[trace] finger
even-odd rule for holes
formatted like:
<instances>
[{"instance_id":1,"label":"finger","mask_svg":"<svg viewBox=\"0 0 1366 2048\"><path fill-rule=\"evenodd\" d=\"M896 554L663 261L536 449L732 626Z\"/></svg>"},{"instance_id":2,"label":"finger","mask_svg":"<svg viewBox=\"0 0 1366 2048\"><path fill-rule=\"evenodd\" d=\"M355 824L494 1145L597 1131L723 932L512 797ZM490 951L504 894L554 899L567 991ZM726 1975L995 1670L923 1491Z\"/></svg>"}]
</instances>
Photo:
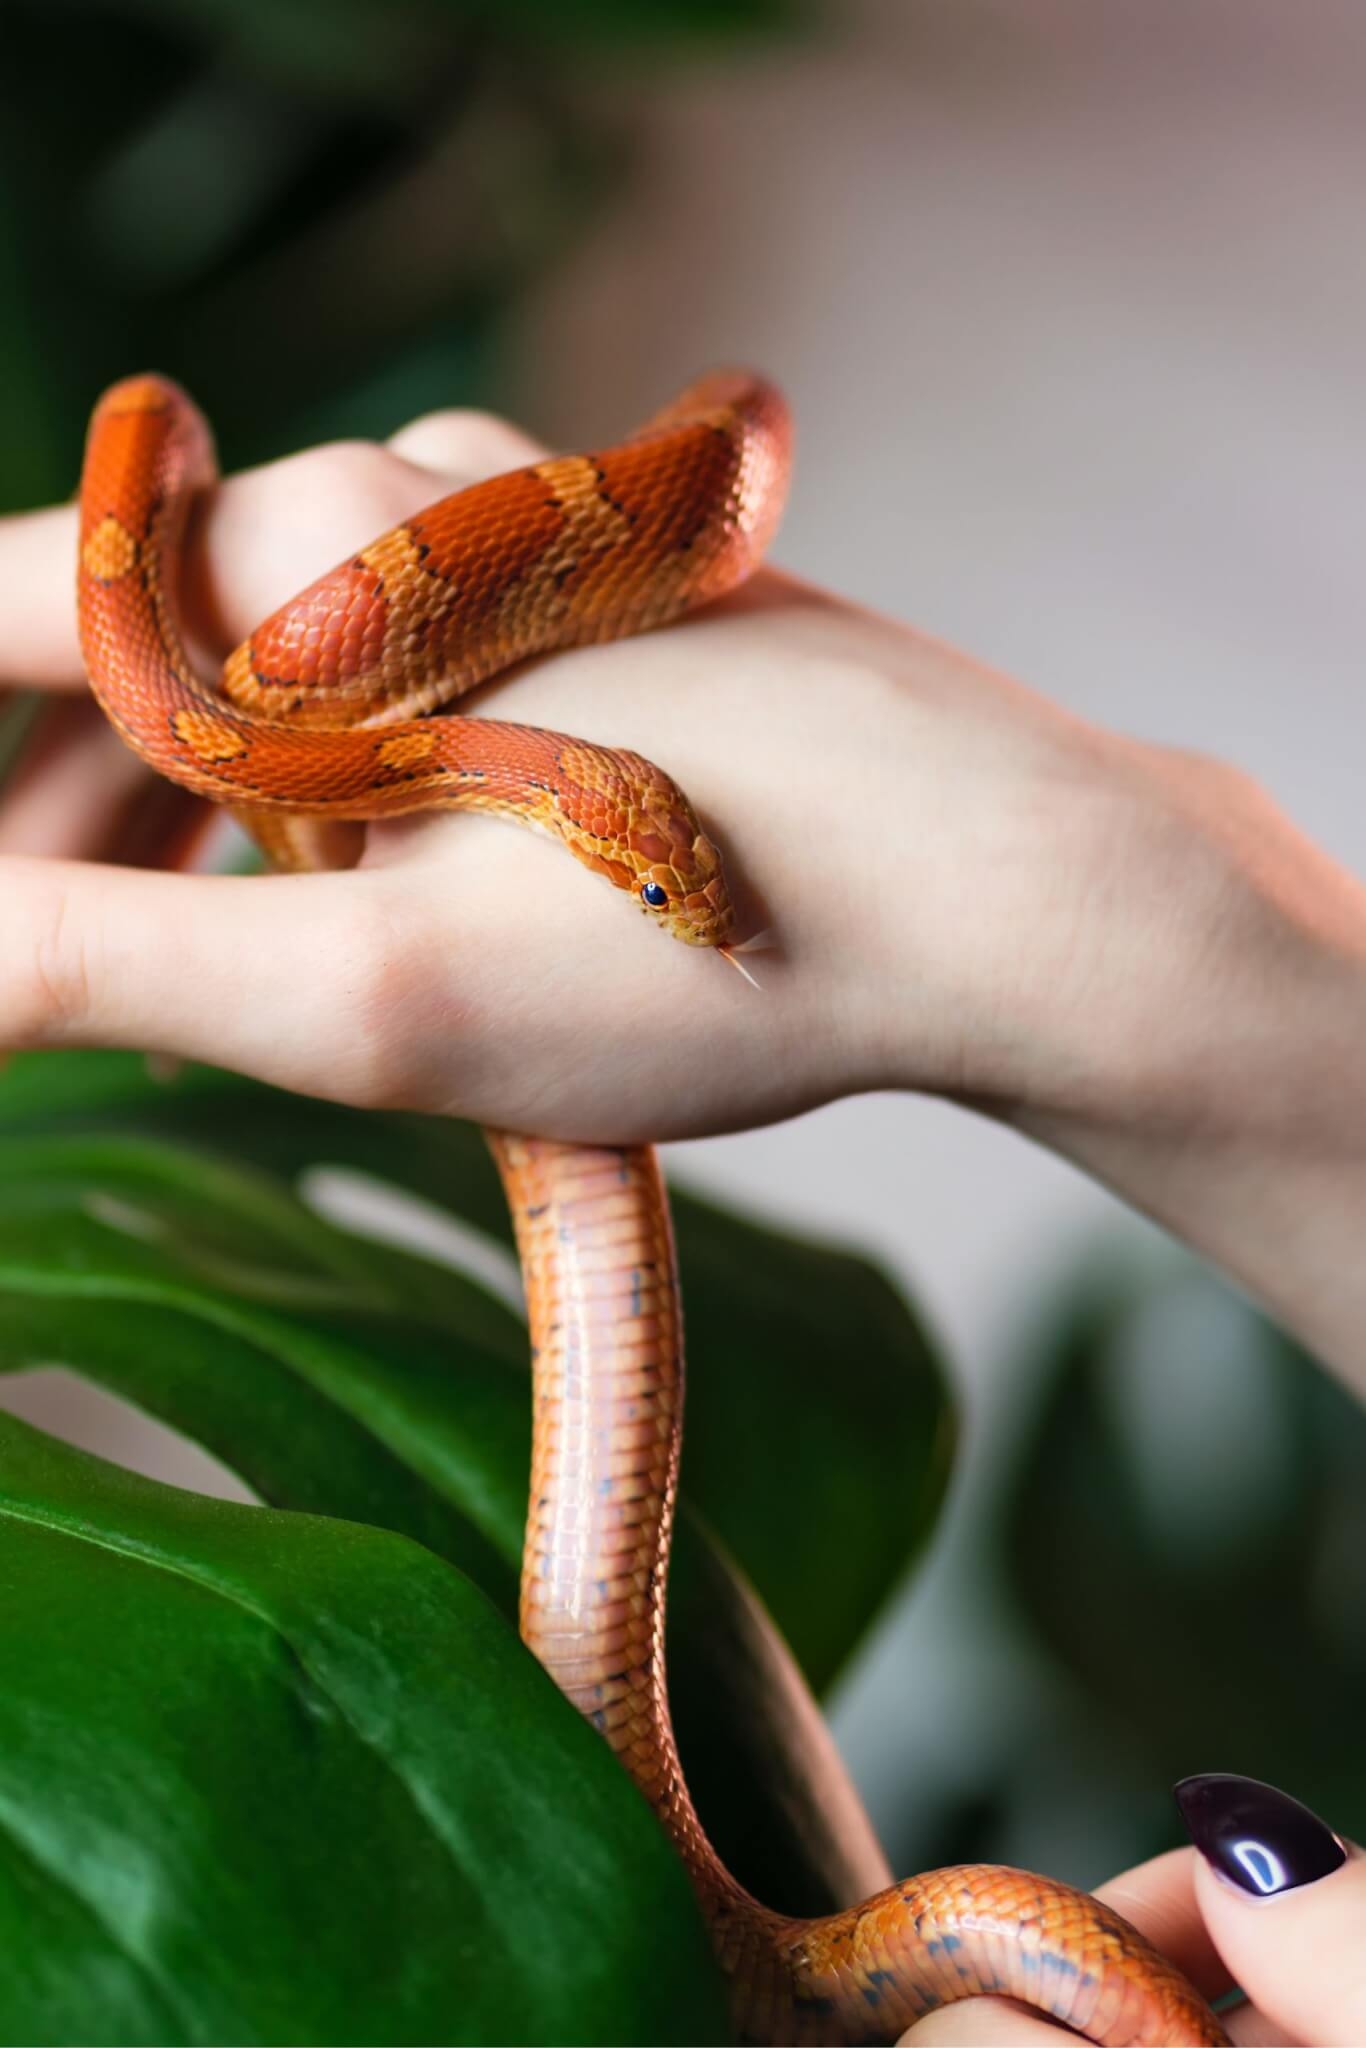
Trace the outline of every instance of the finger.
<instances>
[{"instance_id":1,"label":"finger","mask_svg":"<svg viewBox=\"0 0 1366 2048\"><path fill-rule=\"evenodd\" d=\"M1228 2009L1221 2010L1220 2017L1235 2048L1288 2048L1288 2038L1285 2030L1274 2021L1247 2002L1241 2002Z\"/></svg>"},{"instance_id":2,"label":"finger","mask_svg":"<svg viewBox=\"0 0 1366 2048\"><path fill-rule=\"evenodd\" d=\"M214 814L197 797L148 773L121 742L95 704L85 699L55 698L45 704L0 795L0 856L14 854L59 859L107 859L131 866L184 866L199 857L200 843L211 830Z\"/></svg>"},{"instance_id":3,"label":"finger","mask_svg":"<svg viewBox=\"0 0 1366 2048\"><path fill-rule=\"evenodd\" d=\"M44 705L6 782L0 812L0 855L17 853L54 858L94 858L106 849L114 822L151 779L92 702L64 698Z\"/></svg>"},{"instance_id":4,"label":"finger","mask_svg":"<svg viewBox=\"0 0 1366 2048\"><path fill-rule=\"evenodd\" d=\"M509 466L506 447L515 446L514 464L526 459L524 438L509 426L502 440L495 431L503 424L482 414L432 415L445 426L428 434L426 422L415 422L416 445L438 460L428 461L389 446L360 442L328 444L227 479L193 506L186 534L182 589L187 633L209 659L216 662L293 594L349 556L440 497Z\"/></svg>"},{"instance_id":5,"label":"finger","mask_svg":"<svg viewBox=\"0 0 1366 2048\"><path fill-rule=\"evenodd\" d=\"M0 641L0 683L29 687L68 687L82 678L75 629L75 581L77 513L74 505L0 518L0 606L6 625Z\"/></svg>"},{"instance_id":6,"label":"finger","mask_svg":"<svg viewBox=\"0 0 1366 2048\"><path fill-rule=\"evenodd\" d=\"M1155 1857L1097 1888L1097 1896L1125 1917L1209 1999L1224 1995L1234 1982L1204 1922L1196 1892L1198 1858L1193 1850L1184 1847Z\"/></svg>"},{"instance_id":7,"label":"finger","mask_svg":"<svg viewBox=\"0 0 1366 2048\"><path fill-rule=\"evenodd\" d=\"M109 831L94 857L126 867L178 871L201 867L209 872L219 864L225 849L233 845L233 834L224 811L172 783L151 777L112 821Z\"/></svg>"},{"instance_id":8,"label":"finger","mask_svg":"<svg viewBox=\"0 0 1366 2048\"><path fill-rule=\"evenodd\" d=\"M35 723L42 701L36 694L0 688L0 796L4 792Z\"/></svg>"},{"instance_id":9,"label":"finger","mask_svg":"<svg viewBox=\"0 0 1366 2048\"><path fill-rule=\"evenodd\" d=\"M1220 1996L1231 1988L1231 1976L1204 1924L1194 1886L1198 1859L1193 1849L1179 1849L1151 1859L1098 1888L1096 1896L1122 1914L1208 1998ZM938 2009L912 2028L904 2038L911 2042L1056 2043L1066 2032L1015 2001L996 1998L968 2000Z\"/></svg>"},{"instance_id":10,"label":"finger","mask_svg":"<svg viewBox=\"0 0 1366 2048\"><path fill-rule=\"evenodd\" d=\"M183 601L187 634L219 657L295 591L446 491L537 457L542 451L514 428L486 413L437 413L401 431L390 448L362 442L333 443L236 475L197 503L186 538ZM0 611L6 630L0 645L0 684L71 690L85 687L75 621L76 507L64 506L0 519Z\"/></svg>"},{"instance_id":11,"label":"finger","mask_svg":"<svg viewBox=\"0 0 1366 2048\"><path fill-rule=\"evenodd\" d=\"M429 413L404 426L388 439L387 448L408 462L442 476L463 476L472 481L538 461L547 453L543 445L499 415L471 409L446 409Z\"/></svg>"},{"instance_id":12,"label":"finger","mask_svg":"<svg viewBox=\"0 0 1366 2048\"><path fill-rule=\"evenodd\" d=\"M1060 2048L1064 2041L1077 2038L1069 2029L1051 2024L1037 2013L1009 1999L994 1997L975 1997L943 2006L926 2016L899 2038L913 2048L931 2048L931 2044L964 2044L964 2048Z\"/></svg>"},{"instance_id":13,"label":"finger","mask_svg":"<svg viewBox=\"0 0 1366 2048\"><path fill-rule=\"evenodd\" d=\"M1196 1896L1212 1936L1232 1976L1281 2040L1332 2045L1363 2042L1366 2032L1366 1857L1348 1850L1315 1815L1285 1794L1247 1778L1213 1774L1186 1782L1177 1792L1184 1816L1202 1853L1196 1871Z\"/></svg>"},{"instance_id":14,"label":"finger","mask_svg":"<svg viewBox=\"0 0 1366 2048\"><path fill-rule=\"evenodd\" d=\"M385 1050L385 1007L375 995L393 953L402 953L404 937L394 889L381 878L350 874L254 878L183 876L55 862L0 859L0 901L4 906L4 945L0 955L0 1051L56 1045L133 1048L226 1065L283 1087L358 1102L376 1099Z\"/></svg>"}]
</instances>

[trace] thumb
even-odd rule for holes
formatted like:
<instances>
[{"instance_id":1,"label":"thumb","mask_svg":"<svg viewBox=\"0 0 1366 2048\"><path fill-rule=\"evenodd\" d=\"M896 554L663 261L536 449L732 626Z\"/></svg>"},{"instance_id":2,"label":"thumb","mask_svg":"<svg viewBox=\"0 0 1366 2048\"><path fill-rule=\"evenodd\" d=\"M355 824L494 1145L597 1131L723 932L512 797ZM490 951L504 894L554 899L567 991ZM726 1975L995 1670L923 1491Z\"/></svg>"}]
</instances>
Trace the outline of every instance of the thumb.
<instances>
[{"instance_id":1,"label":"thumb","mask_svg":"<svg viewBox=\"0 0 1366 2048\"><path fill-rule=\"evenodd\" d=\"M1200 1855L1195 1886L1205 1923L1233 1977L1256 2008L1276 2026L1276 2039L1331 2045L1366 2042L1366 1861L1297 1800L1256 1780L1229 1774L1211 1774L1184 1780L1175 1790L1184 1820Z\"/></svg>"}]
</instances>

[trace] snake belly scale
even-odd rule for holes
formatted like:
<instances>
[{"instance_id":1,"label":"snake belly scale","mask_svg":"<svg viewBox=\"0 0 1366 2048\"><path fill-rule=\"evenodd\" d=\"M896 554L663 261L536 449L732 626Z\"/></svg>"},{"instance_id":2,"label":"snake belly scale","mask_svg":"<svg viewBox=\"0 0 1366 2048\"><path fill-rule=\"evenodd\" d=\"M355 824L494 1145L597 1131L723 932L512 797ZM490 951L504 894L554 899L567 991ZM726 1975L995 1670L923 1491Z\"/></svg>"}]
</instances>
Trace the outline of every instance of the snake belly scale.
<instances>
[{"instance_id":1,"label":"snake belly scale","mask_svg":"<svg viewBox=\"0 0 1366 2048\"><path fill-rule=\"evenodd\" d=\"M791 458L787 406L765 379L734 372L699 381L627 443L593 456L556 457L454 494L376 541L276 612L229 659L217 690L199 681L183 645L176 606L187 506L216 476L209 430L188 396L160 376L131 377L107 392L92 417L81 487L77 607L90 683L115 729L155 770L244 815L276 857L297 866L319 857L299 819L365 820L436 807L488 809L554 836L678 940L725 949L735 921L719 855L673 780L636 754L502 722L428 715L520 658L660 626L739 585L761 558L781 512ZM784 1918L748 1897L715 1856L688 1795L670 1725L663 1658L664 1612L684 1394L681 1313L667 1198L650 1148L603 1149L490 1132L514 1221L530 1309L534 1403L533 1470L520 1610L523 1637L570 1699L601 1730L658 1814L688 1870L728 1978L736 2035L752 2042L883 2043L941 2003L991 1991L1022 1999L1098 2043L1221 2043L1227 2036L1186 1981L1117 1914L1069 1887L1000 1866L960 1866L912 1878L847 1911L815 1920Z\"/></svg>"}]
</instances>

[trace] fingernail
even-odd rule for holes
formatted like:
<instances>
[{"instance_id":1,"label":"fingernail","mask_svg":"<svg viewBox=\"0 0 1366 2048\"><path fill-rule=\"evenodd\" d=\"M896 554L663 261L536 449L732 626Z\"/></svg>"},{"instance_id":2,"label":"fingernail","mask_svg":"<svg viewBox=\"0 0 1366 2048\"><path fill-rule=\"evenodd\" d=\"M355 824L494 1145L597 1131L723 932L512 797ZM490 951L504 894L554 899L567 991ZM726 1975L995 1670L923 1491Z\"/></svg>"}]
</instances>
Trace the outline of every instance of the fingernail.
<instances>
[{"instance_id":1,"label":"fingernail","mask_svg":"<svg viewBox=\"0 0 1366 2048\"><path fill-rule=\"evenodd\" d=\"M1215 1871L1245 1893L1267 1897L1314 1882L1341 1867L1347 1859L1342 1843L1310 1809L1276 1788L1245 1776L1215 1773L1187 1777L1174 1787L1174 1796L1193 1843Z\"/></svg>"}]
</instances>

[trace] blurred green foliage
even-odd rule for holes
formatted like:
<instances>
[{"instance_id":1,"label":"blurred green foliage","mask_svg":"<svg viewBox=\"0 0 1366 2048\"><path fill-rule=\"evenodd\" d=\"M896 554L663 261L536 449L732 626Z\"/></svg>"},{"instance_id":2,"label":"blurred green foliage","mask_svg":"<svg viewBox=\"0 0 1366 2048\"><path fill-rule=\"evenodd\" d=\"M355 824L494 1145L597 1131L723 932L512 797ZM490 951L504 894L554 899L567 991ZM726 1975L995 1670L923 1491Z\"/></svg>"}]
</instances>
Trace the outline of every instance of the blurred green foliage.
<instances>
[{"instance_id":1,"label":"blurred green foliage","mask_svg":"<svg viewBox=\"0 0 1366 2048\"><path fill-rule=\"evenodd\" d=\"M1016 1673L997 1743L963 1774L961 1798L936 1812L912 1801L891 1848L895 1863L992 1856L1044 1868L1087 1886L1185 1839L1168 1790L1179 1777L1202 1770L1233 1770L1284 1786L1357 1840L1366 1834L1366 1769L1359 1736L1366 1719L1366 1410L1314 1360L1206 1266L1137 1225L1090 1245L1070 1280L1038 1312L1029 1354L1014 1361L1014 1423L1001 1444L963 1577L964 1631Z\"/></svg>"},{"instance_id":2,"label":"blurred green foliage","mask_svg":"<svg viewBox=\"0 0 1366 2048\"><path fill-rule=\"evenodd\" d=\"M1088 1723L1092 1768L1069 1771L1068 1802L1084 1813L1097 1764L1110 1780L1101 1803L1111 1803L1115 1785L1135 1788L1126 1813L1127 1852L1143 1856L1176 1838L1165 1790L1179 1777L1200 1769L1239 1771L1291 1789L1355 1838L1366 1834L1366 1771L1359 1740L1366 1717L1366 1410L1260 1313L1193 1260L1171 1250L1079 1288L1053 1339L1036 1410L1016 1451L1014 1479L1001 1495L1001 1563L1018 1600L1066 1680L1057 1738L1079 1711Z\"/></svg>"},{"instance_id":3,"label":"blurred green foliage","mask_svg":"<svg viewBox=\"0 0 1366 2048\"><path fill-rule=\"evenodd\" d=\"M207 408L230 466L334 434L383 432L423 409L496 397L499 321L528 281L555 262L629 171L636 121L631 92L603 93L603 68L630 53L640 66L791 25L800 0L0 0L0 511L65 497L74 487L84 423L96 393L117 375L154 366L183 380Z\"/></svg>"}]
</instances>

